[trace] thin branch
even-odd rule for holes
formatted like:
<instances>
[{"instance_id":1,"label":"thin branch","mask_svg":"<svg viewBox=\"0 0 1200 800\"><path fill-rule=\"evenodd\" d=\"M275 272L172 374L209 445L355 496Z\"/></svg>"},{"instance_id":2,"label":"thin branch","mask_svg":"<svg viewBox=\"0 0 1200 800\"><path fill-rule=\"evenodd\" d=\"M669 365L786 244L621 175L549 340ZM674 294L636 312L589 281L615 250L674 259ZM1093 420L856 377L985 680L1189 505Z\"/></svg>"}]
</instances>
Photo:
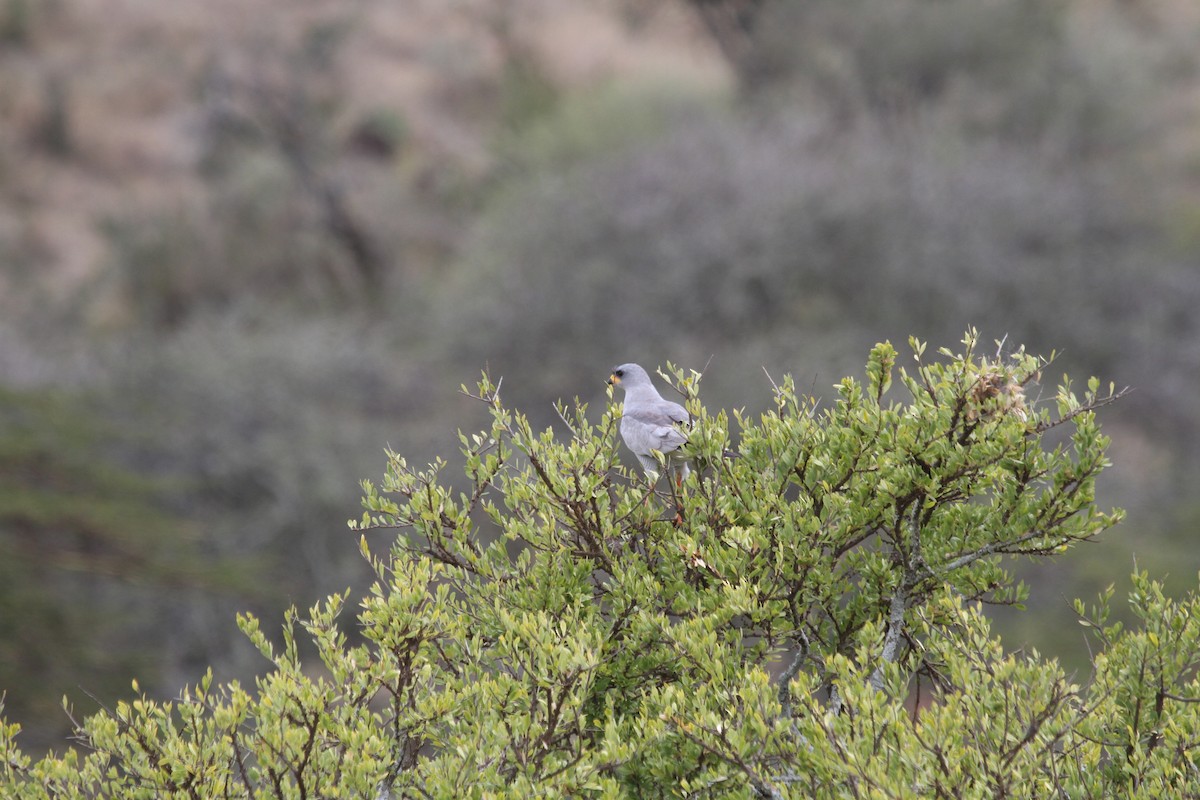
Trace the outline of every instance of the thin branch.
<instances>
[{"instance_id":1,"label":"thin branch","mask_svg":"<svg viewBox=\"0 0 1200 800\"><path fill-rule=\"evenodd\" d=\"M492 390L486 397L482 394L477 395L472 393L464 386L460 387L459 392L465 396L484 403L495 406L499 405L499 394L504 378L502 375ZM490 378L485 372L485 377Z\"/></svg>"},{"instance_id":2,"label":"thin branch","mask_svg":"<svg viewBox=\"0 0 1200 800\"><path fill-rule=\"evenodd\" d=\"M1196 697L1187 697L1171 693L1164 690L1160 692L1163 698L1178 702L1187 703L1200 703L1200 698Z\"/></svg>"},{"instance_id":3,"label":"thin branch","mask_svg":"<svg viewBox=\"0 0 1200 800\"><path fill-rule=\"evenodd\" d=\"M1008 337L1007 331L1000 340L996 341L997 347L996 353L995 357L997 361L1001 360L1003 356L1003 347L1006 342Z\"/></svg>"},{"instance_id":4,"label":"thin branch","mask_svg":"<svg viewBox=\"0 0 1200 800\"><path fill-rule=\"evenodd\" d=\"M1036 538L1049 535L1046 531L1039 528L1030 531L1010 541L992 542L973 551L962 555L941 567L936 571L944 574L957 570L987 556L999 554L1020 554L1026 551L1012 549ZM923 579L934 577L935 571L927 567ZM1066 537L1068 541L1075 537Z\"/></svg>"},{"instance_id":5,"label":"thin branch","mask_svg":"<svg viewBox=\"0 0 1200 800\"><path fill-rule=\"evenodd\" d=\"M1093 411L1113 403L1135 390L1127 386L1102 398L1097 398L1091 402L1073 409L1058 419L1040 423L1029 430L1029 435L1037 435L1057 427L1069 421L1082 414Z\"/></svg>"},{"instance_id":6,"label":"thin branch","mask_svg":"<svg viewBox=\"0 0 1200 800\"><path fill-rule=\"evenodd\" d=\"M731 748L727 751L720 750L704 739L692 732L691 728L696 728L720 740L728 748L728 741L722 733L698 724L689 726L680 719L672 717L671 721L678 733L698 746L704 751L718 759L740 770L747 778L756 795L767 800L784 800L783 794L768 780L759 775L756 770Z\"/></svg>"},{"instance_id":7,"label":"thin branch","mask_svg":"<svg viewBox=\"0 0 1200 800\"><path fill-rule=\"evenodd\" d=\"M555 403L553 406L557 415L570 432L573 438L578 441L584 441L576 428L568 419L564 411L564 406L560 403Z\"/></svg>"},{"instance_id":8,"label":"thin branch","mask_svg":"<svg viewBox=\"0 0 1200 800\"><path fill-rule=\"evenodd\" d=\"M772 386L774 393L778 397L780 393L780 389L776 382L769 373L765 365L762 365L762 369L768 380Z\"/></svg>"}]
</instances>

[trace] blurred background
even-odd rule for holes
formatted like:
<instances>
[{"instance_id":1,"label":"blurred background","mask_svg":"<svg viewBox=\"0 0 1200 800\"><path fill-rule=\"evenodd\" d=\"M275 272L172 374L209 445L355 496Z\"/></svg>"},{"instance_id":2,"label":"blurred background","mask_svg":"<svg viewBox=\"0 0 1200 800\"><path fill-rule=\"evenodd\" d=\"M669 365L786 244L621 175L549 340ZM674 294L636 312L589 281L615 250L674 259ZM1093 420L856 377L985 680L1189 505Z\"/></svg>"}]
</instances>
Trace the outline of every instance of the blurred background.
<instances>
[{"instance_id":1,"label":"blurred background","mask_svg":"<svg viewBox=\"0 0 1200 800\"><path fill-rule=\"evenodd\" d=\"M1063 372L1136 388L1101 417L1114 445L1099 501L1128 508L1128 521L1099 542L1048 565L1013 564L1031 586L1031 613L997 615L1006 643L1033 646L1083 670L1087 655L1069 600L1126 585L1135 563L1185 590L1200 571L1200 457L1200 5L1192 0L129 0L0 0L0 690L29 750L65 745L64 694L82 714L131 693L131 677L153 696L170 697L213 665L218 679L249 678L265 664L234 626L235 611L252 610L274 631L287 605L303 607L369 578L345 521L360 515L358 480L380 476L387 444L419 463L456 455L456 431L484 425L484 411L456 393L485 367L504 379L505 399L550 426L553 400L578 396L600 414L609 367L627 360L702 369L708 406L765 409L773 376L791 372L802 391L828 399L841 376L860 373L872 343L915 336L954 347L966 328L1058 358L1041 388L1049 398Z\"/></svg>"}]
</instances>

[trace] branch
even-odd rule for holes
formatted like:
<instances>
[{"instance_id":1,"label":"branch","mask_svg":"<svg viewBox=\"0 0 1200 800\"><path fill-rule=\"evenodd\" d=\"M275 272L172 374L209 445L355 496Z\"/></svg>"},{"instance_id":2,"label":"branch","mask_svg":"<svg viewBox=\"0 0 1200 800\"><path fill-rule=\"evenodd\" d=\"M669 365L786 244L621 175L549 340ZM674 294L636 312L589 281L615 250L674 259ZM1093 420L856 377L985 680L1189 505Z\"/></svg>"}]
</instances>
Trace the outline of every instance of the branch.
<instances>
[{"instance_id":1,"label":"branch","mask_svg":"<svg viewBox=\"0 0 1200 800\"><path fill-rule=\"evenodd\" d=\"M889 610L888 627L881 656L883 661L889 663L894 663L898 657L898 652L903 636L904 615L907 608L909 585L907 578L891 597ZM881 663L872 673L869 679L871 686L878 691L883 691L883 666Z\"/></svg>"},{"instance_id":2,"label":"branch","mask_svg":"<svg viewBox=\"0 0 1200 800\"><path fill-rule=\"evenodd\" d=\"M1011 549L1037 538L1048 534L1040 528L1032 530L1025 534L1010 541L998 542L993 542L983 546L974 551L962 555L942 567L939 572L948 573L969 565L982 558L996 554L1019 554L1023 551L1015 551ZM924 578L934 577L935 573L932 568L928 568Z\"/></svg>"},{"instance_id":3,"label":"branch","mask_svg":"<svg viewBox=\"0 0 1200 800\"><path fill-rule=\"evenodd\" d=\"M898 660L900 645L903 639L904 617L910 598L911 591L921 580L920 572L929 572L929 568L924 564L920 546L921 520L921 503L915 501L908 522L910 528L912 547L909 557L904 565L905 571L901 582L892 596L889 605L888 627L881 656L883 662L894 663ZM871 674L869 682L876 691L883 691L883 666L881 662ZM897 549L894 554L899 558L902 554Z\"/></svg>"},{"instance_id":4,"label":"branch","mask_svg":"<svg viewBox=\"0 0 1200 800\"><path fill-rule=\"evenodd\" d=\"M1040 423L1030 429L1027 435L1038 435L1061 425L1082 414L1093 411L1113 403L1122 398L1133 390L1131 387L1125 387L1120 390L1111 393L1105 397L1095 399L1072 410L1058 419Z\"/></svg>"},{"instance_id":5,"label":"branch","mask_svg":"<svg viewBox=\"0 0 1200 800\"><path fill-rule=\"evenodd\" d=\"M681 735L714 757L740 770L747 778L756 796L769 800L784 800L783 794L768 780L759 775L754 768L732 750L726 751L717 748L701 737L692 732L690 728L694 727L717 739L723 744L729 746L724 734L701 725L689 725L677 716L669 719Z\"/></svg>"},{"instance_id":6,"label":"branch","mask_svg":"<svg viewBox=\"0 0 1200 800\"><path fill-rule=\"evenodd\" d=\"M1015 541L1010 543L993 542L983 546L972 552L963 555L945 565L940 571L945 572L952 572L968 565L980 559L997 553L1002 546L1019 544L1024 540L1040 533L1040 531L1032 531ZM934 573L931 567L929 577L933 577Z\"/></svg>"},{"instance_id":7,"label":"branch","mask_svg":"<svg viewBox=\"0 0 1200 800\"><path fill-rule=\"evenodd\" d=\"M768 371L765 365L762 365L762 370L770 383L772 387L774 395L777 399L780 395L781 391L779 387Z\"/></svg>"},{"instance_id":8,"label":"branch","mask_svg":"<svg viewBox=\"0 0 1200 800\"><path fill-rule=\"evenodd\" d=\"M1164 691L1159 692L1163 698L1178 702L1191 704L1192 703L1200 703L1200 697L1187 697Z\"/></svg>"},{"instance_id":9,"label":"branch","mask_svg":"<svg viewBox=\"0 0 1200 800\"><path fill-rule=\"evenodd\" d=\"M808 639L801 631L799 645L793 659L779 677L779 691L778 695L781 708L781 715L789 719L792 715L792 700L790 690L790 683L799 672L808 654Z\"/></svg>"}]
</instances>

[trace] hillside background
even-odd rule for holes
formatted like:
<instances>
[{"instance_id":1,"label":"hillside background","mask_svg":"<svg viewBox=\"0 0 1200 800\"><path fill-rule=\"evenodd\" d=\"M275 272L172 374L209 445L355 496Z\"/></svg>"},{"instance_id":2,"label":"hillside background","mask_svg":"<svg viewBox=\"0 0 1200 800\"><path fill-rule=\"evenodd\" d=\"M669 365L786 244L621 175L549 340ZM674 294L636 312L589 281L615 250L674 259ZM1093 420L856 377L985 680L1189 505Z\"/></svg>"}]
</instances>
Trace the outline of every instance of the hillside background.
<instances>
[{"instance_id":1,"label":"hillside background","mask_svg":"<svg viewBox=\"0 0 1200 800\"><path fill-rule=\"evenodd\" d=\"M871 343L910 335L952 346L967 327L1056 358L1041 388L1049 397L1063 372L1136 389L1102 417L1113 442L1101 503L1127 507L1129 520L1100 543L1046 568L1014 564L1030 584L1032 613L996 612L1006 640L1087 664L1069 599L1125 585L1135 565L1189 586L1200 569L1200 314L1200 6L1190 0L505 0L0 0L0 691L28 749L62 746L69 722L58 706L64 694L82 713L141 688L168 698L212 665L219 678L250 678L264 663L232 623L237 609L271 618L368 579L345 519L358 516L359 479L379 476L388 444L417 463L456 454L457 430L483 424L482 410L456 392L486 366L539 425L554 425L553 400L578 396L599 413L609 367L627 360L702 369L709 407L766 408L772 377L790 372L809 394L828 397L837 379L860 371Z\"/></svg>"}]
</instances>

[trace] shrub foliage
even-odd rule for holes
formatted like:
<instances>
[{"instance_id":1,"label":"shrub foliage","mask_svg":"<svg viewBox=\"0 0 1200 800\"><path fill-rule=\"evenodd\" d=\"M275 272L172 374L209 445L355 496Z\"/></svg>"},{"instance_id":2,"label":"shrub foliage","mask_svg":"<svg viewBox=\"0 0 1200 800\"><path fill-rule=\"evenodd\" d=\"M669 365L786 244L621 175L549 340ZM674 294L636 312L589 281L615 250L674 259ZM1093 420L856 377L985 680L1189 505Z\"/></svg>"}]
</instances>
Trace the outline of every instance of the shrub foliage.
<instances>
[{"instance_id":1,"label":"shrub foliage","mask_svg":"<svg viewBox=\"0 0 1200 800\"><path fill-rule=\"evenodd\" d=\"M16 726L0 726L0 786L15 797L378 797L1026 797L1179 796L1198 781L1200 596L1173 602L1146 575L1136 575L1132 605L1143 626L1128 630L1107 621L1108 597L1076 611L1097 642L1092 675L1079 680L1035 652L1008 652L990 633L981 604L1023 599L1001 563L1005 555L1050 556L1096 536L1120 517L1098 509L1092 489L1106 462L1095 410L1121 394L1091 381L1079 396L1066 381L1050 403L1035 400L1031 390L1048 361L1025 354L982 356L972 333L958 355L944 349L932 360L914 340L915 367L897 369L890 344L873 348L864 383L846 378L828 406L798 395L790 378L775 385L775 408L760 416L706 412L698 400L699 373L670 372L696 420L689 447L699 469L682 487L654 486L622 465L615 404L594 422L580 402L558 407L566 433L535 432L486 374L473 394L490 407L491 428L462 438L466 483L456 489L444 479L442 462L417 470L393 452L381 483L364 483L366 512L355 529L399 531L386 550L360 540L377 579L361 600L354 640L342 631L343 594L287 618L281 643L273 643L248 614L238 621L271 664L253 689L207 677L168 704L141 698L95 714L78 725L79 748L34 763L15 746ZM731 453L730 421L740 434Z\"/></svg>"}]
</instances>

